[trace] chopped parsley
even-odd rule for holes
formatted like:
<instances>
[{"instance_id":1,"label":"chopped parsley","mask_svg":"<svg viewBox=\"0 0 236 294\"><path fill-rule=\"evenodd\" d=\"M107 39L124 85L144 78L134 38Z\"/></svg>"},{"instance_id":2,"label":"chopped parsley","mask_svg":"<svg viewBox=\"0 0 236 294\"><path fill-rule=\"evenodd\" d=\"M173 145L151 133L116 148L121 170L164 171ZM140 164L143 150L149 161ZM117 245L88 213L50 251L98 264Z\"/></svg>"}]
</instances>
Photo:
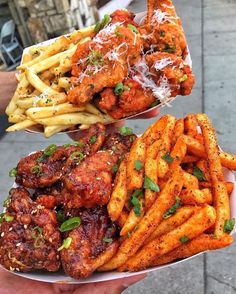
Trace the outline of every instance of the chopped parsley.
<instances>
[{"instance_id":1,"label":"chopped parsley","mask_svg":"<svg viewBox=\"0 0 236 294\"><path fill-rule=\"evenodd\" d=\"M132 30L135 34L138 34L138 30L134 25L130 24L128 24L127 27Z\"/></svg>"},{"instance_id":2,"label":"chopped parsley","mask_svg":"<svg viewBox=\"0 0 236 294\"><path fill-rule=\"evenodd\" d=\"M122 94L124 91L124 86L122 82L118 83L117 83L114 89L114 93L118 96Z\"/></svg>"},{"instance_id":3,"label":"chopped parsley","mask_svg":"<svg viewBox=\"0 0 236 294\"><path fill-rule=\"evenodd\" d=\"M235 223L235 219L233 218L231 219L225 220L224 227L223 229L225 233L229 233L234 229Z\"/></svg>"},{"instance_id":4,"label":"chopped parsley","mask_svg":"<svg viewBox=\"0 0 236 294\"><path fill-rule=\"evenodd\" d=\"M75 146L82 147L84 146L84 142L80 141L76 142L78 141L73 141L75 142L68 143L63 145L64 148Z\"/></svg>"},{"instance_id":5,"label":"chopped parsley","mask_svg":"<svg viewBox=\"0 0 236 294\"><path fill-rule=\"evenodd\" d=\"M92 136L89 140L89 144L92 145L97 141L97 136L93 135L95 136Z\"/></svg>"},{"instance_id":6,"label":"chopped parsley","mask_svg":"<svg viewBox=\"0 0 236 294\"><path fill-rule=\"evenodd\" d=\"M135 169L138 171L142 169L143 165L143 164L140 160L136 160L134 164L135 165Z\"/></svg>"},{"instance_id":7,"label":"chopped parsley","mask_svg":"<svg viewBox=\"0 0 236 294\"><path fill-rule=\"evenodd\" d=\"M57 211L56 216L58 222L63 223L65 221L65 217L62 210L58 210L60 211Z\"/></svg>"},{"instance_id":8,"label":"chopped parsley","mask_svg":"<svg viewBox=\"0 0 236 294\"><path fill-rule=\"evenodd\" d=\"M189 238L187 236L183 236L179 239L181 243L185 243L189 241Z\"/></svg>"},{"instance_id":9,"label":"chopped parsley","mask_svg":"<svg viewBox=\"0 0 236 294\"><path fill-rule=\"evenodd\" d=\"M160 189L158 185L152 180L147 176L145 174L144 183L144 187L145 189L149 189L154 192L160 192Z\"/></svg>"},{"instance_id":10,"label":"chopped parsley","mask_svg":"<svg viewBox=\"0 0 236 294\"><path fill-rule=\"evenodd\" d=\"M194 166L193 173L194 176L197 177L198 180L201 181L206 181L206 180L205 176L203 172L198 166Z\"/></svg>"},{"instance_id":11,"label":"chopped parsley","mask_svg":"<svg viewBox=\"0 0 236 294\"><path fill-rule=\"evenodd\" d=\"M143 195L143 191L140 189L138 189L134 191L129 200L129 204L133 206L133 209L136 216L141 216L141 206L140 201L138 197L142 197Z\"/></svg>"},{"instance_id":12,"label":"chopped parsley","mask_svg":"<svg viewBox=\"0 0 236 294\"><path fill-rule=\"evenodd\" d=\"M167 42L164 49L165 52L171 53L175 53L176 51L176 47L173 45L169 45Z\"/></svg>"},{"instance_id":13,"label":"chopped parsley","mask_svg":"<svg viewBox=\"0 0 236 294\"><path fill-rule=\"evenodd\" d=\"M43 155L38 158L37 160L38 162L42 162L48 157L52 155L53 155L57 148L57 145L53 144L49 145L43 152Z\"/></svg>"},{"instance_id":14,"label":"chopped parsley","mask_svg":"<svg viewBox=\"0 0 236 294\"><path fill-rule=\"evenodd\" d=\"M185 79L186 81L188 77L187 74L184 74L179 80L180 83L185 81Z\"/></svg>"},{"instance_id":15,"label":"chopped parsley","mask_svg":"<svg viewBox=\"0 0 236 294\"><path fill-rule=\"evenodd\" d=\"M64 239L62 245L56 250L60 251L64 249L68 249L69 248L71 244L73 239L71 237L67 237L69 238Z\"/></svg>"},{"instance_id":16,"label":"chopped parsley","mask_svg":"<svg viewBox=\"0 0 236 294\"><path fill-rule=\"evenodd\" d=\"M167 153L161 158L163 159L168 163L172 163L174 159L173 160L173 156L172 158L169 153Z\"/></svg>"},{"instance_id":17,"label":"chopped parsley","mask_svg":"<svg viewBox=\"0 0 236 294\"><path fill-rule=\"evenodd\" d=\"M123 35L117 30L121 27L119 26L117 26L115 31L115 35L118 37L122 37Z\"/></svg>"},{"instance_id":18,"label":"chopped parsley","mask_svg":"<svg viewBox=\"0 0 236 294\"><path fill-rule=\"evenodd\" d=\"M119 131L121 135L125 136L132 135L133 134L133 130L131 128L123 126L124 127L119 128Z\"/></svg>"},{"instance_id":19,"label":"chopped parsley","mask_svg":"<svg viewBox=\"0 0 236 294\"><path fill-rule=\"evenodd\" d=\"M157 100L155 100L152 104L151 102L150 108L157 106L157 105L161 103Z\"/></svg>"},{"instance_id":20,"label":"chopped parsley","mask_svg":"<svg viewBox=\"0 0 236 294\"><path fill-rule=\"evenodd\" d=\"M175 213L178 208L179 207L181 206L181 202L179 197L177 196L175 198L176 200L175 204L166 211L163 216L165 218L167 218L174 214L175 214Z\"/></svg>"},{"instance_id":21,"label":"chopped parsley","mask_svg":"<svg viewBox=\"0 0 236 294\"><path fill-rule=\"evenodd\" d=\"M16 177L17 175L17 169L16 168L12 168L9 172L9 176L12 177Z\"/></svg>"},{"instance_id":22,"label":"chopped parsley","mask_svg":"<svg viewBox=\"0 0 236 294\"><path fill-rule=\"evenodd\" d=\"M165 37L165 32L164 31L160 31L160 35L161 37Z\"/></svg>"},{"instance_id":23,"label":"chopped parsley","mask_svg":"<svg viewBox=\"0 0 236 294\"><path fill-rule=\"evenodd\" d=\"M97 33L107 25L110 21L110 16L107 14L105 14L102 20L97 22L94 29L94 32Z\"/></svg>"},{"instance_id":24,"label":"chopped parsley","mask_svg":"<svg viewBox=\"0 0 236 294\"><path fill-rule=\"evenodd\" d=\"M88 56L88 61L90 65L95 65L95 66L103 64L104 62L103 58L100 52L98 51L91 51Z\"/></svg>"}]
</instances>

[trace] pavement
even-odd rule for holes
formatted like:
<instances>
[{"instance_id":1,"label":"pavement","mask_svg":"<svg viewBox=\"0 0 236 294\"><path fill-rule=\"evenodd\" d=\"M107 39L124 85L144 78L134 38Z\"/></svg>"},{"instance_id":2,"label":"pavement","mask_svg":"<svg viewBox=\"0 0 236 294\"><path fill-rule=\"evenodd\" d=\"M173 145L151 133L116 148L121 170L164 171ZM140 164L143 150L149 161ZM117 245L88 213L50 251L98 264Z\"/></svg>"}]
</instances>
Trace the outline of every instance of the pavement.
<instances>
[{"instance_id":1,"label":"pavement","mask_svg":"<svg viewBox=\"0 0 236 294\"><path fill-rule=\"evenodd\" d=\"M224 150L232 152L236 150L236 122L235 118L236 98L236 0L175 0L175 4L179 15L182 19L188 42L193 62L193 70L196 76L196 85L190 97L178 97L171 108L164 107L161 113L171 113L178 117L182 117L189 112L206 112L212 120L216 128L220 144ZM229 248L200 255L188 261L156 271L148 275L145 279L126 290L124 294L139 294L143 293L174 294L182 293L189 294L231 294L236 293L236 280L235 276L236 270L236 244ZM15 166L19 158L27 154L31 151L45 147L53 142L59 144L69 141L65 135L59 134L51 139L46 140L40 135L35 135L22 132L16 134L7 134L0 140L0 160L1 164L0 175L0 200L5 199L12 184L12 179L8 177L8 171ZM128 125L134 128L135 132L142 133L154 119L128 121ZM131 11L138 12L145 10L145 0L135 0L130 6Z\"/></svg>"}]
</instances>

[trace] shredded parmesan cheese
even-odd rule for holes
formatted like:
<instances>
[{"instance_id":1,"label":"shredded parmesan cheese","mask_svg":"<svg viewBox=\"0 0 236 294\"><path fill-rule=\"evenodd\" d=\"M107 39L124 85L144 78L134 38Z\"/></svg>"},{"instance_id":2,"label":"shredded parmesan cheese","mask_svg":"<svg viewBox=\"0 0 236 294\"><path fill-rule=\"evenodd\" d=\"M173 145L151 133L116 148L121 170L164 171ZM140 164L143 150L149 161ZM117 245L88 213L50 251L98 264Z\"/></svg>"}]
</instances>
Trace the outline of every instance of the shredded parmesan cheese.
<instances>
[{"instance_id":1,"label":"shredded parmesan cheese","mask_svg":"<svg viewBox=\"0 0 236 294\"><path fill-rule=\"evenodd\" d=\"M154 13L152 17L151 24L157 24L155 23L162 24L168 22L173 24L177 24L172 20L176 20L177 18L173 16L171 16L166 12L164 12L159 9L155 10L154 9Z\"/></svg>"},{"instance_id":2,"label":"shredded parmesan cheese","mask_svg":"<svg viewBox=\"0 0 236 294\"><path fill-rule=\"evenodd\" d=\"M154 65L154 67L157 71L161 70L167 66L170 65L174 64L173 63L173 61L168 57L169 58L164 58L160 60L157 60Z\"/></svg>"}]
</instances>

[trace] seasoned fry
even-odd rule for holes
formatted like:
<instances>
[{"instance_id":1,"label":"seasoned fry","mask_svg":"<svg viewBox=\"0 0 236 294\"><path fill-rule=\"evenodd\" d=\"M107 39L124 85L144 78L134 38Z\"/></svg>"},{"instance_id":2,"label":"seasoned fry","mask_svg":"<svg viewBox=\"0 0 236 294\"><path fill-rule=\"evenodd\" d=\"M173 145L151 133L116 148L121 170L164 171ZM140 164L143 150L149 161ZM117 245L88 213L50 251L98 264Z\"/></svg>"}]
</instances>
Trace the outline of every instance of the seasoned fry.
<instances>
[{"instance_id":1,"label":"seasoned fry","mask_svg":"<svg viewBox=\"0 0 236 294\"><path fill-rule=\"evenodd\" d=\"M69 40L75 44L76 44L81 40L86 39L86 37L90 37L94 34L94 30L95 26L93 26L95 25L91 26L77 30L73 32L69 35L67 37Z\"/></svg>"},{"instance_id":2,"label":"seasoned fry","mask_svg":"<svg viewBox=\"0 0 236 294\"><path fill-rule=\"evenodd\" d=\"M57 105L63 103L67 101L66 96L64 93L55 93L57 94L44 95L40 95L35 97L18 100L17 103L18 106L23 109L26 109L39 106L41 107L52 106Z\"/></svg>"},{"instance_id":3,"label":"seasoned fry","mask_svg":"<svg viewBox=\"0 0 236 294\"><path fill-rule=\"evenodd\" d=\"M203 252L209 250L213 250L222 248L230 245L233 241L233 237L229 235L225 235L217 239L214 235L202 234L201 235L195 238L189 242L185 244L182 245L176 249L154 260L154 261L151 266L156 266L161 265L172 262L172 261L189 257L194 255L200 252Z\"/></svg>"},{"instance_id":4,"label":"seasoned fry","mask_svg":"<svg viewBox=\"0 0 236 294\"><path fill-rule=\"evenodd\" d=\"M126 180L127 176L126 169L126 160L123 160L120 165L119 168L114 185L113 191L110 198L109 202L107 206L108 213L112 221L116 221L120 216L124 207L126 199L127 199L127 193Z\"/></svg>"},{"instance_id":5,"label":"seasoned fry","mask_svg":"<svg viewBox=\"0 0 236 294\"><path fill-rule=\"evenodd\" d=\"M232 195L231 194L234 188L234 184L231 182L224 182L225 186L226 184L226 190L227 188L228 195ZM212 189L212 183L208 182L200 182L200 188L208 188Z\"/></svg>"},{"instance_id":6,"label":"seasoned fry","mask_svg":"<svg viewBox=\"0 0 236 294\"><path fill-rule=\"evenodd\" d=\"M131 148L130 153L127 159L127 190L130 191L141 188L143 184L144 172L144 167L146 151L146 145L143 141L142 137L136 139ZM138 162L136 161L140 161L142 166L140 170L136 170L135 167L135 162Z\"/></svg>"},{"instance_id":7,"label":"seasoned fry","mask_svg":"<svg viewBox=\"0 0 236 294\"><path fill-rule=\"evenodd\" d=\"M156 228L161 221L164 213L173 205L175 201L175 197L179 194L182 188L183 183L182 170L178 167L160 194L151 207L141 220L136 230L132 233L130 237L124 240L124 241L120 246L117 253L109 262L98 269L100 271L106 271L114 269L120 266L126 262L129 258L135 254L145 241L152 233Z\"/></svg>"},{"instance_id":8,"label":"seasoned fry","mask_svg":"<svg viewBox=\"0 0 236 294\"><path fill-rule=\"evenodd\" d=\"M206 206L198 210L184 223L168 233L152 241L143 247L135 256L131 258L122 266L117 270L124 271L136 271L141 270L146 268L156 260L159 257L163 255L180 246L181 246L181 238L186 238L184 239L190 240L196 237L201 234L215 223L216 216L214 208L210 206Z\"/></svg>"},{"instance_id":9,"label":"seasoned fry","mask_svg":"<svg viewBox=\"0 0 236 294\"><path fill-rule=\"evenodd\" d=\"M172 146L174 146L175 145L177 140L184 132L184 119L178 119L175 124L173 136L172 141Z\"/></svg>"},{"instance_id":10,"label":"seasoned fry","mask_svg":"<svg viewBox=\"0 0 236 294\"><path fill-rule=\"evenodd\" d=\"M226 152L220 151L219 155L221 162L221 164L225 167L229 169L236 170L236 155L233 155Z\"/></svg>"},{"instance_id":11,"label":"seasoned fry","mask_svg":"<svg viewBox=\"0 0 236 294\"><path fill-rule=\"evenodd\" d=\"M194 138L197 134L198 133L197 128L197 121L195 115L191 113L192 114L189 114L185 117L184 122L184 130L187 135Z\"/></svg>"},{"instance_id":12,"label":"seasoned fry","mask_svg":"<svg viewBox=\"0 0 236 294\"><path fill-rule=\"evenodd\" d=\"M163 158L159 158L157 162L157 177L161 179L164 178L167 173L169 169L169 165L168 164Z\"/></svg>"},{"instance_id":13,"label":"seasoned fry","mask_svg":"<svg viewBox=\"0 0 236 294\"><path fill-rule=\"evenodd\" d=\"M208 181L210 181L211 180L209 172L208 164L206 160L198 160L200 161L196 162L196 166L203 172L205 180Z\"/></svg>"},{"instance_id":14,"label":"seasoned fry","mask_svg":"<svg viewBox=\"0 0 236 294\"><path fill-rule=\"evenodd\" d=\"M44 107L39 107L29 108L26 112L27 116L31 118L32 120L37 119L44 118L61 114L77 112L82 111L86 108L82 107L78 107L73 105L69 103L68 103L59 104L59 105Z\"/></svg>"},{"instance_id":15,"label":"seasoned fry","mask_svg":"<svg viewBox=\"0 0 236 294\"><path fill-rule=\"evenodd\" d=\"M142 199L139 200L140 206L139 213L137 214L134 209L131 210L127 219L120 232L120 236L124 236L131 232L138 224L142 218L144 214L145 210L144 205L144 200Z\"/></svg>"},{"instance_id":16,"label":"seasoned fry","mask_svg":"<svg viewBox=\"0 0 236 294\"><path fill-rule=\"evenodd\" d=\"M198 157L191 155L187 155L183 158L182 163L190 163L198 161L200 159Z\"/></svg>"},{"instance_id":17,"label":"seasoned fry","mask_svg":"<svg viewBox=\"0 0 236 294\"><path fill-rule=\"evenodd\" d=\"M180 193L181 204L182 203L185 205L197 205L212 204L213 198L210 189L206 189L208 188L201 190L198 189L184 190Z\"/></svg>"},{"instance_id":18,"label":"seasoned fry","mask_svg":"<svg viewBox=\"0 0 236 294\"><path fill-rule=\"evenodd\" d=\"M148 155L149 155L147 152L147 155L145 165L145 175L149 177L155 184L157 184L158 174L158 163L156 159L149 158ZM151 206L155 200L157 196L157 192L153 191L149 189L145 189L145 209L148 210Z\"/></svg>"},{"instance_id":19,"label":"seasoned fry","mask_svg":"<svg viewBox=\"0 0 236 294\"><path fill-rule=\"evenodd\" d=\"M186 172L183 173L184 183L184 187L189 190L194 189L199 189L199 186L198 179L194 176L193 175Z\"/></svg>"},{"instance_id":20,"label":"seasoned fry","mask_svg":"<svg viewBox=\"0 0 236 294\"><path fill-rule=\"evenodd\" d=\"M63 88L67 91L70 89L71 85L71 83L70 78L66 77L60 77L58 80L58 85L62 88Z\"/></svg>"},{"instance_id":21,"label":"seasoned fry","mask_svg":"<svg viewBox=\"0 0 236 294\"><path fill-rule=\"evenodd\" d=\"M170 171L173 172L176 168L176 167L180 165L182 161L185 156L187 151L187 147L182 136L181 136L177 139L176 143L173 148L170 154L172 160L170 164L169 165Z\"/></svg>"},{"instance_id":22,"label":"seasoned fry","mask_svg":"<svg viewBox=\"0 0 236 294\"><path fill-rule=\"evenodd\" d=\"M177 227L182 224L193 214L196 209L197 208L195 208L191 206L184 206L177 209L176 213L169 217L163 220L149 238L147 238L144 244L147 244L158 237L167 233L173 230Z\"/></svg>"},{"instance_id":23,"label":"seasoned fry","mask_svg":"<svg viewBox=\"0 0 236 294\"><path fill-rule=\"evenodd\" d=\"M129 215L127 211L125 210L123 210L120 215L118 219L117 218L116 222L119 226L121 228L123 227Z\"/></svg>"}]
</instances>

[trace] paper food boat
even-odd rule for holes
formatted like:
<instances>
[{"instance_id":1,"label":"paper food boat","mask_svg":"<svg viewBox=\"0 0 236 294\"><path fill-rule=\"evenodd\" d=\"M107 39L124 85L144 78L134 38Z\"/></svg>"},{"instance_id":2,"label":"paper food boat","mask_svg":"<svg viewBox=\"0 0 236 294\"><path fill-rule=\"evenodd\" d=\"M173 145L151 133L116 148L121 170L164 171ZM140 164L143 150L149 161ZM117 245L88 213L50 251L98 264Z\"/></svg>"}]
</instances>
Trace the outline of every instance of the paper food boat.
<instances>
[{"instance_id":1,"label":"paper food boat","mask_svg":"<svg viewBox=\"0 0 236 294\"><path fill-rule=\"evenodd\" d=\"M156 114L161 107L165 105L160 104L156 106L155 106L137 114L118 120L114 121L116 122L125 121L125 120L137 118L144 115L148 117L156 116ZM37 125L27 128L27 131L34 133L43 133L42 127L38 125ZM134 20L138 23L140 24L143 21L146 14L146 12L137 13ZM58 38L51 39L38 44L33 46L43 46L48 45L52 43L57 39L60 37L56 37ZM188 54L185 59L185 61L192 69L192 61L190 53L188 47ZM28 53L29 48L32 48L30 47L26 47L23 52L23 56ZM69 133L78 132L79 130L77 129L75 130L62 132L65 133ZM115 122L110 122L107 124L111 124ZM173 100L177 98L176 96Z\"/></svg>"}]
</instances>

